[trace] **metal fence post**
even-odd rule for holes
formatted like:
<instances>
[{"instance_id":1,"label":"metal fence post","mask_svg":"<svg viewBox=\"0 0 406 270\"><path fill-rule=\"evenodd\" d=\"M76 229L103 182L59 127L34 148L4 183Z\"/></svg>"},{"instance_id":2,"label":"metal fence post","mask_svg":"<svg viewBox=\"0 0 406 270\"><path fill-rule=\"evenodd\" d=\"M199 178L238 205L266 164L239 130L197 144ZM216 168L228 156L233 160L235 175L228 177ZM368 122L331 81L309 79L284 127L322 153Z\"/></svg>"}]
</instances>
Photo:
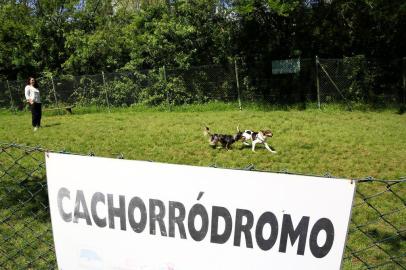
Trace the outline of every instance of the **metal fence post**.
<instances>
[{"instance_id":1,"label":"metal fence post","mask_svg":"<svg viewBox=\"0 0 406 270\"><path fill-rule=\"evenodd\" d=\"M319 61L317 54L315 58L316 72L316 84L317 98L318 106L319 110L321 108L320 97L320 90L319 73L318 69Z\"/></svg>"},{"instance_id":2,"label":"metal fence post","mask_svg":"<svg viewBox=\"0 0 406 270\"><path fill-rule=\"evenodd\" d=\"M109 114L110 113L110 109L108 97L107 88L105 78L104 71L102 71L102 75L103 85L104 91L105 89L106 102L108 110Z\"/></svg>"},{"instance_id":3,"label":"metal fence post","mask_svg":"<svg viewBox=\"0 0 406 270\"><path fill-rule=\"evenodd\" d=\"M14 102L12 97L11 90L9 85L9 81L7 79L6 81L9 94L10 100L11 109L13 110L14 108Z\"/></svg>"},{"instance_id":4,"label":"metal fence post","mask_svg":"<svg viewBox=\"0 0 406 270\"><path fill-rule=\"evenodd\" d=\"M403 89L403 99L402 103L404 107L406 103L406 57L403 57L402 62L402 73Z\"/></svg>"},{"instance_id":5,"label":"metal fence post","mask_svg":"<svg viewBox=\"0 0 406 270\"><path fill-rule=\"evenodd\" d=\"M56 103L56 107L59 108L59 104L57 99L56 90L53 77L51 74L51 81L54 95L55 103ZM58 109L58 114L60 113Z\"/></svg>"},{"instance_id":6,"label":"metal fence post","mask_svg":"<svg viewBox=\"0 0 406 270\"><path fill-rule=\"evenodd\" d=\"M165 90L167 90L166 84L167 82L166 69L164 64L162 67L162 69L161 74L163 82L165 85ZM168 110L171 111L170 98L169 91L166 91L166 95Z\"/></svg>"},{"instance_id":7,"label":"metal fence post","mask_svg":"<svg viewBox=\"0 0 406 270\"><path fill-rule=\"evenodd\" d=\"M340 89L336 83L327 71L325 67L320 62L317 56L317 63L319 67L320 65L321 70L323 73L327 78L336 90L340 95L344 101L347 105L347 108L350 110L352 110L352 108L349 101L347 100Z\"/></svg>"},{"instance_id":8,"label":"metal fence post","mask_svg":"<svg viewBox=\"0 0 406 270\"><path fill-rule=\"evenodd\" d=\"M238 73L238 70L237 61L235 57L234 60L235 71L236 81L237 91L238 99L239 109L241 112L242 108L240 92L240 89Z\"/></svg>"}]
</instances>

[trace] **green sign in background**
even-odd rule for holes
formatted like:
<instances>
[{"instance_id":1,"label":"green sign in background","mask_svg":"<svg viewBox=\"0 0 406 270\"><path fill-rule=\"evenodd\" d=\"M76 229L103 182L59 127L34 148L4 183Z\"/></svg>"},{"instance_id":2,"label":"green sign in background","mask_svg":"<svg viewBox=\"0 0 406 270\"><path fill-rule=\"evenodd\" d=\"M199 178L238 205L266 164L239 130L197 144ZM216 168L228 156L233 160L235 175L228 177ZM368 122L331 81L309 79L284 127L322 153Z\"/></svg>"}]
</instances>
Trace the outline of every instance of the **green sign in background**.
<instances>
[{"instance_id":1,"label":"green sign in background","mask_svg":"<svg viewBox=\"0 0 406 270\"><path fill-rule=\"evenodd\" d=\"M300 59L289 59L285 60L278 60L272 61L272 74L289 74L296 73L300 72Z\"/></svg>"}]
</instances>

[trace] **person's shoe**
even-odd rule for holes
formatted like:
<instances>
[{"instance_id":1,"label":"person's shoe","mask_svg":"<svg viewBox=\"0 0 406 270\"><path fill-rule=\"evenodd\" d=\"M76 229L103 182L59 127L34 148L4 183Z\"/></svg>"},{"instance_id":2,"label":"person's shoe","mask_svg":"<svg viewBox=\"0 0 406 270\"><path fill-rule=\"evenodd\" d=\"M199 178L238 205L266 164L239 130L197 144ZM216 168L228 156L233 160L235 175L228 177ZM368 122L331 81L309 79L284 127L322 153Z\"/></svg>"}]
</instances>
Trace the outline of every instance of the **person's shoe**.
<instances>
[{"instance_id":1,"label":"person's shoe","mask_svg":"<svg viewBox=\"0 0 406 270\"><path fill-rule=\"evenodd\" d=\"M34 132L38 130L38 127L34 127L33 132L34 130Z\"/></svg>"}]
</instances>

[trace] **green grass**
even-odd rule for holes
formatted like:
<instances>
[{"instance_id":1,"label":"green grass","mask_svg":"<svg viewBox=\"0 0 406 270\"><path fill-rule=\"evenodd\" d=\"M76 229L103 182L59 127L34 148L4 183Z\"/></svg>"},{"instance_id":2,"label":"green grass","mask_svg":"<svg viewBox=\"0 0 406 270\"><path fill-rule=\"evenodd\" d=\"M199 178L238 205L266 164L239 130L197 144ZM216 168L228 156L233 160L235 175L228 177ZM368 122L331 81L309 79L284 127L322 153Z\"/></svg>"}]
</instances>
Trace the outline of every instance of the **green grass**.
<instances>
[{"instance_id":1,"label":"green grass","mask_svg":"<svg viewBox=\"0 0 406 270\"><path fill-rule=\"evenodd\" d=\"M302 111L296 109L265 111L255 109L239 111L233 110L225 105L210 105L208 112L204 106L195 105L178 109L172 112L136 108L116 109L110 113L106 112L85 113L80 110L73 115L44 115L42 122L43 128L34 133L31 128L29 112L14 114L0 113L0 142L11 142L33 146L39 145L45 148L85 154L92 152L99 156L114 157L122 153L126 159L150 160L162 162L207 166L213 164L227 168L243 168L252 163L258 170L273 171L288 170L289 172L322 175L328 173L336 177L355 178L363 178L369 176L382 179L396 179L406 175L406 115L398 115L394 111L372 112L350 112L336 109L320 111L314 108ZM207 139L203 137L202 128L206 123L212 131L222 133L234 133L238 124L243 129L252 129L271 128L275 134L270 143L279 153L269 154L263 146L259 146L256 153L252 153L249 148L241 149L241 144L237 142L232 151L210 148L207 143Z\"/></svg>"},{"instance_id":2,"label":"green grass","mask_svg":"<svg viewBox=\"0 0 406 270\"><path fill-rule=\"evenodd\" d=\"M7 111L0 112L0 142L14 143L82 154L94 153L98 156L115 157L122 154L126 159L149 160L161 162L205 166L213 165L226 168L243 168L252 163L257 170L270 171L286 170L293 173L323 175L327 173L335 177L352 178L363 178L370 176L380 179L398 179L406 175L406 115L397 114L396 110L371 111L367 110L347 111L338 106L329 106L320 111L313 104L304 111L299 107L258 106L254 104L243 111L236 110L236 104L212 103L208 105L191 105L171 108L171 112L165 107L149 107L137 106L129 108L111 109L109 114L105 108L74 108L75 115L60 115L56 112L44 112L43 128L34 133L30 125L31 117L29 112L12 113ZM31 172L44 156L41 152L25 154L23 149L8 150L0 155L0 169L11 168L0 179L2 184L26 178L27 174L22 170L22 166L33 175L32 180L7 188L5 194L0 188L0 202L8 207L0 209L0 234L7 240L5 245L0 244L0 251L12 257L16 249L15 260L5 265L6 269L12 269L19 265L41 269L54 261L53 252L49 251L51 242L50 225L43 208L37 208L46 204L45 178L43 170ZM349 237L347 245L354 250L369 249L357 254L370 265L377 265L388 262L388 255L372 244L377 240L391 238L379 245L394 257L405 255L406 243L402 237L392 237L398 234L394 227L404 231L406 216L404 203L395 194L404 199L406 195L404 185L389 186L378 183L363 183L358 185L358 193L356 197ZM238 143L229 151L222 149L211 149L203 135L203 124L207 124L214 132L235 133L237 124L242 129L272 128L274 136L269 142L279 153L271 154L262 146L258 146L256 153ZM353 257L344 261L344 269L363 269L364 265L357 258ZM382 194L367 201L382 213L390 213L381 218L377 212L363 202L362 195L368 197L377 193ZM397 269L397 264L387 264L378 269ZM37 239L38 246L33 242L27 247L27 239ZM368 235L359 231L356 225L371 223L360 228ZM30 200L18 211L22 200ZM16 228L21 230L16 240L14 240ZM10 166L18 158L20 166ZM36 230L26 231L27 224ZM12 216L10 220L2 222L6 216ZM406 265L404 257L397 260ZM26 215L42 217L32 219ZM351 256L347 248L345 256ZM37 193L33 200L30 196Z\"/></svg>"}]
</instances>

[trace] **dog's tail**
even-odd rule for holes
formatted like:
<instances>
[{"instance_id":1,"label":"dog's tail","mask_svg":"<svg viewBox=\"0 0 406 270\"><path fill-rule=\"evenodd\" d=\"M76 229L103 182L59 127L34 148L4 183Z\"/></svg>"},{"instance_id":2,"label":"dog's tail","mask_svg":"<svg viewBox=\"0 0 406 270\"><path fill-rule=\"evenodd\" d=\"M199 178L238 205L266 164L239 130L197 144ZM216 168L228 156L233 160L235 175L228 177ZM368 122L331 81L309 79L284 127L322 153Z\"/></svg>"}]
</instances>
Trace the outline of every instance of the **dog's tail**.
<instances>
[{"instance_id":1,"label":"dog's tail","mask_svg":"<svg viewBox=\"0 0 406 270\"><path fill-rule=\"evenodd\" d=\"M241 132L239 128L239 123L237 126L237 132Z\"/></svg>"},{"instance_id":2,"label":"dog's tail","mask_svg":"<svg viewBox=\"0 0 406 270\"><path fill-rule=\"evenodd\" d=\"M211 134L210 130L206 125L203 131L204 136L211 136Z\"/></svg>"}]
</instances>

